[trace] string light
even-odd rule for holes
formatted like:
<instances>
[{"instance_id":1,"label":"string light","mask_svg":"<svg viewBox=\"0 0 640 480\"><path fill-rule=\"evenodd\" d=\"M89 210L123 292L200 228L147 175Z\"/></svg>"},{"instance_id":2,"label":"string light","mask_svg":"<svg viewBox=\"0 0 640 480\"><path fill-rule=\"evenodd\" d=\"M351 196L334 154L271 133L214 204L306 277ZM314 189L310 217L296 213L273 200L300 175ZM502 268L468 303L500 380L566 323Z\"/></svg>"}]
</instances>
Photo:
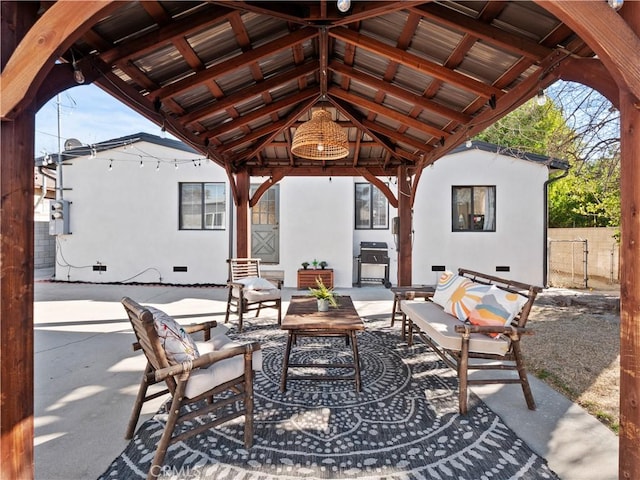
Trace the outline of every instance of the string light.
<instances>
[{"instance_id":1,"label":"string light","mask_svg":"<svg viewBox=\"0 0 640 480\"><path fill-rule=\"evenodd\" d=\"M473 145L472 140L469 138L468 137L465 144L466 146L466 148L471 148Z\"/></svg>"},{"instance_id":2,"label":"string light","mask_svg":"<svg viewBox=\"0 0 640 480\"><path fill-rule=\"evenodd\" d=\"M544 90L540 89L537 94L536 99L537 105L542 106L543 106L546 104L547 100L547 98L544 92Z\"/></svg>"},{"instance_id":3,"label":"string light","mask_svg":"<svg viewBox=\"0 0 640 480\"><path fill-rule=\"evenodd\" d=\"M139 168L143 168L144 166L144 164L141 155L140 157L140 161Z\"/></svg>"},{"instance_id":4,"label":"string light","mask_svg":"<svg viewBox=\"0 0 640 480\"><path fill-rule=\"evenodd\" d=\"M349 0L337 0L337 7L340 12L345 13L350 9L351 5L351 1Z\"/></svg>"},{"instance_id":5,"label":"string light","mask_svg":"<svg viewBox=\"0 0 640 480\"><path fill-rule=\"evenodd\" d=\"M608 3L610 7L617 11L618 10L623 6L624 2L624 0L608 0Z\"/></svg>"},{"instance_id":6,"label":"string light","mask_svg":"<svg viewBox=\"0 0 640 480\"><path fill-rule=\"evenodd\" d=\"M157 165L155 170L158 171L159 171L160 167L160 162L158 159Z\"/></svg>"},{"instance_id":7,"label":"string light","mask_svg":"<svg viewBox=\"0 0 640 480\"><path fill-rule=\"evenodd\" d=\"M112 171L113 169L113 160L110 160L109 167L108 166L108 171Z\"/></svg>"}]
</instances>

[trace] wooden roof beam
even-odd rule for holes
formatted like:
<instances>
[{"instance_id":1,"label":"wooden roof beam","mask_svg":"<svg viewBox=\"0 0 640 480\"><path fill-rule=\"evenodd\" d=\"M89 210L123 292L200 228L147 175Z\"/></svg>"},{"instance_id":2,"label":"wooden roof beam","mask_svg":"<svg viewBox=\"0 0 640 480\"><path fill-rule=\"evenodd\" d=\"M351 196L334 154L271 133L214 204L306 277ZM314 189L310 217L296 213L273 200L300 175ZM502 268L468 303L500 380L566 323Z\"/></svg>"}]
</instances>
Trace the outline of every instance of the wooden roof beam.
<instances>
[{"instance_id":1,"label":"wooden roof beam","mask_svg":"<svg viewBox=\"0 0 640 480\"><path fill-rule=\"evenodd\" d=\"M485 129L489 125L516 109L534 95L539 88L543 88L558 78L559 73L556 67L567 57L559 52L554 52L540 63L541 73L532 75L520 83L501 98L497 100L495 109L486 109L475 117L471 125L460 129L456 133L445 139L445 143L424 157L422 166L428 166L470 137Z\"/></svg>"},{"instance_id":2,"label":"wooden roof beam","mask_svg":"<svg viewBox=\"0 0 640 480\"><path fill-rule=\"evenodd\" d=\"M100 59L107 64L118 64L135 58L139 58L147 54L157 50L172 43L177 39L186 37L193 33L200 31L207 27L226 19L228 15L235 11L225 7L215 6L213 10L205 12L199 12L180 19L140 37L121 44L100 54Z\"/></svg>"},{"instance_id":3,"label":"wooden roof beam","mask_svg":"<svg viewBox=\"0 0 640 480\"><path fill-rule=\"evenodd\" d=\"M385 196L393 208L398 208L398 199L390 189L386 183L381 180L375 175L367 168L360 168L356 170L361 173L359 174L363 177L378 188Z\"/></svg>"},{"instance_id":4,"label":"wooden roof beam","mask_svg":"<svg viewBox=\"0 0 640 480\"><path fill-rule=\"evenodd\" d=\"M241 102L246 101L252 97L261 95L266 92L308 75L315 71L319 68L319 61L312 61L299 66L292 70L269 78L269 79L257 82L253 85L243 89L237 93L221 98L211 105L190 112L180 117L180 121L188 124L202 120Z\"/></svg>"},{"instance_id":5,"label":"wooden roof beam","mask_svg":"<svg viewBox=\"0 0 640 480\"><path fill-rule=\"evenodd\" d=\"M385 93L421 107L423 109L434 113L445 118L454 120L460 123L466 123L471 120L471 116L445 106L421 96L408 91L403 88L372 76L336 61L332 61L328 67L333 71L376 89L381 90Z\"/></svg>"},{"instance_id":6,"label":"wooden roof beam","mask_svg":"<svg viewBox=\"0 0 640 480\"><path fill-rule=\"evenodd\" d=\"M427 144L405 134L401 134L394 130L368 120L363 120L363 124L373 131L377 131L379 133L393 139L399 143L403 143L412 147L421 152L430 152L435 148L428 144Z\"/></svg>"},{"instance_id":7,"label":"wooden roof beam","mask_svg":"<svg viewBox=\"0 0 640 480\"><path fill-rule=\"evenodd\" d=\"M388 151L393 155L395 155L394 146L386 139L377 135L366 127L363 122L358 113L350 104L332 96L330 96L329 101L358 127L361 131L365 133L383 148Z\"/></svg>"},{"instance_id":8,"label":"wooden roof beam","mask_svg":"<svg viewBox=\"0 0 640 480\"><path fill-rule=\"evenodd\" d=\"M254 147L249 155L249 157L260 151L272 142L275 137L282 133L282 131L287 129L296 122L300 115L313 106L318 101L318 97L316 96L299 104L285 119L283 125L277 128L272 128L272 131Z\"/></svg>"},{"instance_id":9,"label":"wooden roof beam","mask_svg":"<svg viewBox=\"0 0 640 480\"><path fill-rule=\"evenodd\" d=\"M317 88L310 87L295 94L256 109L232 121L224 123L218 127L204 133L203 136L210 139L224 134L233 130L241 128L254 121L277 112L282 109L289 107L312 97L317 97Z\"/></svg>"},{"instance_id":10,"label":"wooden roof beam","mask_svg":"<svg viewBox=\"0 0 640 480\"><path fill-rule=\"evenodd\" d=\"M384 149L390 153L392 157L397 158L399 155L412 161L417 161L418 157L408 152L405 152L401 149L396 150L395 146L389 142L386 138L380 136L366 127L364 119L361 119L359 114L347 102L329 95L329 101L354 123L359 129L370 137Z\"/></svg>"},{"instance_id":11,"label":"wooden roof beam","mask_svg":"<svg viewBox=\"0 0 640 480\"><path fill-rule=\"evenodd\" d=\"M389 60L394 61L407 67L444 81L464 90L487 99L494 95L498 98L505 93L501 90L458 72L453 71L427 59L386 44L378 40L344 28L334 28L329 31L330 36L364 49Z\"/></svg>"},{"instance_id":12,"label":"wooden roof beam","mask_svg":"<svg viewBox=\"0 0 640 480\"><path fill-rule=\"evenodd\" d=\"M407 126L418 130L432 137L439 138L450 134L440 129L408 116L401 112L388 108L373 101L352 93L346 92L336 86L329 88L329 94L333 96L352 103L380 115L384 116Z\"/></svg>"},{"instance_id":13,"label":"wooden roof beam","mask_svg":"<svg viewBox=\"0 0 640 480\"><path fill-rule=\"evenodd\" d=\"M517 55L526 57L537 62L551 54L551 49L531 40L508 32L475 19L439 4L430 3L414 7L411 10L424 17L445 26L474 36L501 50L507 51Z\"/></svg>"},{"instance_id":14,"label":"wooden roof beam","mask_svg":"<svg viewBox=\"0 0 640 480\"><path fill-rule=\"evenodd\" d=\"M212 66L205 70L189 76L182 80L168 85L155 91L149 93L149 97L153 100L157 98L163 99L172 96L177 95L208 81L217 79L241 68L248 66L257 61L286 49L290 48L294 45L307 41L318 36L318 31L314 28L303 28L254 49L245 52L219 64Z\"/></svg>"},{"instance_id":15,"label":"wooden roof beam","mask_svg":"<svg viewBox=\"0 0 640 480\"><path fill-rule=\"evenodd\" d=\"M379 1L369 2L359 2L353 5L349 14L343 17L343 19L332 22L332 25L339 26L353 23L396 11L406 9L424 2L422 1L411 1L405 0L403 1L389 1L383 2Z\"/></svg>"},{"instance_id":16,"label":"wooden roof beam","mask_svg":"<svg viewBox=\"0 0 640 480\"><path fill-rule=\"evenodd\" d=\"M314 103L318 101L318 96L301 104L286 118L274 123L263 126L236 140L227 142L218 149L222 152L228 152L238 147L248 143L256 141L261 138L267 136L269 142L262 141L259 147L253 149L249 152L240 154L238 158L248 158L254 156L256 152L264 148L264 144L268 143L285 129L292 125L304 111L311 107Z\"/></svg>"}]
</instances>

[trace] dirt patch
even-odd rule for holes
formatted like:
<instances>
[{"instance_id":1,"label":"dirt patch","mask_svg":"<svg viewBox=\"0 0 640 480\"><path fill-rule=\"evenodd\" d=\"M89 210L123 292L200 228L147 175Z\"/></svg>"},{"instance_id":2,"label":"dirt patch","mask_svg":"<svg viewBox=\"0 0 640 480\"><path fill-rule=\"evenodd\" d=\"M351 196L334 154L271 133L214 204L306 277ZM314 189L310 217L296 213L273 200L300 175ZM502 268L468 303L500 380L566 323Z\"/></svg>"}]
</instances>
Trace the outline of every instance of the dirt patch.
<instances>
[{"instance_id":1,"label":"dirt patch","mask_svg":"<svg viewBox=\"0 0 640 480\"><path fill-rule=\"evenodd\" d=\"M528 370L580 405L618 434L619 423L619 391L620 350L619 337L620 322L619 309L619 296L614 294L576 294L569 291L545 291L535 302L527 326L536 332L523 345Z\"/></svg>"}]
</instances>

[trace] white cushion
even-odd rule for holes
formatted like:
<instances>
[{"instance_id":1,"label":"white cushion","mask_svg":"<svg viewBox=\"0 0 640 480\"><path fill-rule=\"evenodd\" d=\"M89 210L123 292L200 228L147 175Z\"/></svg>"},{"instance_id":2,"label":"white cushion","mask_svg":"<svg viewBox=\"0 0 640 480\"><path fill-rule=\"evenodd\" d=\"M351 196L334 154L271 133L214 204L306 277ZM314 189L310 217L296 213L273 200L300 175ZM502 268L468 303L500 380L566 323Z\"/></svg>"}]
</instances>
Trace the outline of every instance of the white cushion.
<instances>
[{"instance_id":1,"label":"white cushion","mask_svg":"<svg viewBox=\"0 0 640 480\"><path fill-rule=\"evenodd\" d=\"M281 298L281 291L272 283L268 280L260 277L249 277L238 281L235 283L241 283L244 287L243 289L244 297L249 303L253 303L263 301L275 300ZM232 296L238 298L240 295L240 287L232 287Z\"/></svg>"},{"instance_id":2,"label":"white cushion","mask_svg":"<svg viewBox=\"0 0 640 480\"><path fill-rule=\"evenodd\" d=\"M193 398L223 383L238 377L244 373L244 356L238 356L219 361L204 369L197 369L191 372L185 391L186 398Z\"/></svg>"},{"instance_id":3,"label":"white cushion","mask_svg":"<svg viewBox=\"0 0 640 480\"><path fill-rule=\"evenodd\" d=\"M271 290L275 288L275 285L268 280L264 278L260 277L246 277L248 278L241 279L236 282L244 285L246 290Z\"/></svg>"},{"instance_id":4,"label":"white cushion","mask_svg":"<svg viewBox=\"0 0 640 480\"><path fill-rule=\"evenodd\" d=\"M461 350L462 342L461 334L455 332L455 327L461 325L460 321L455 317L444 312L440 306L432 302L409 300L401 300L401 310L429 337L436 343L446 349L457 351ZM473 332L470 337L469 352L504 355L508 350L510 341L505 338L494 339L485 335Z\"/></svg>"},{"instance_id":5,"label":"white cushion","mask_svg":"<svg viewBox=\"0 0 640 480\"><path fill-rule=\"evenodd\" d=\"M273 289L271 290L251 290L245 292L244 297L248 302L253 303L261 301L276 300L281 297L281 291L277 289Z\"/></svg>"},{"instance_id":6,"label":"white cushion","mask_svg":"<svg viewBox=\"0 0 640 480\"><path fill-rule=\"evenodd\" d=\"M199 353L196 344L190 335L170 316L164 312L156 308L147 306L147 309L152 313L154 322L154 327L170 364L175 364L198 359Z\"/></svg>"},{"instance_id":7,"label":"white cushion","mask_svg":"<svg viewBox=\"0 0 640 480\"><path fill-rule=\"evenodd\" d=\"M238 377L244 373L244 355L239 355L234 357L217 362L206 369L197 369L192 372L186 387L185 394L186 398L193 398L223 383ZM222 350L242 345L242 344L232 340L223 333L219 333L206 342L196 342L201 355L215 351ZM254 371L262 371L262 350L253 351L252 360L252 366Z\"/></svg>"}]
</instances>

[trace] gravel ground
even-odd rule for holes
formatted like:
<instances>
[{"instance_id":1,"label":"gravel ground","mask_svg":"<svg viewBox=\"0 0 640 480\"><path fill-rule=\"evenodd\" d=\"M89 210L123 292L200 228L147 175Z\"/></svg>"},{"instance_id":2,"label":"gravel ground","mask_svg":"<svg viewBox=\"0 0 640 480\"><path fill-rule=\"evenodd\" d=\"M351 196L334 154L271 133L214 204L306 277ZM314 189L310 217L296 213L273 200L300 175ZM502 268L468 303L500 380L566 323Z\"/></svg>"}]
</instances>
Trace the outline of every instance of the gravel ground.
<instances>
[{"instance_id":1,"label":"gravel ground","mask_svg":"<svg viewBox=\"0 0 640 480\"><path fill-rule=\"evenodd\" d=\"M522 342L528 370L580 405L617 433L619 421L620 318L619 309L619 294L614 292L588 293L552 289L542 293L535 302L527 324L535 333Z\"/></svg>"}]
</instances>

